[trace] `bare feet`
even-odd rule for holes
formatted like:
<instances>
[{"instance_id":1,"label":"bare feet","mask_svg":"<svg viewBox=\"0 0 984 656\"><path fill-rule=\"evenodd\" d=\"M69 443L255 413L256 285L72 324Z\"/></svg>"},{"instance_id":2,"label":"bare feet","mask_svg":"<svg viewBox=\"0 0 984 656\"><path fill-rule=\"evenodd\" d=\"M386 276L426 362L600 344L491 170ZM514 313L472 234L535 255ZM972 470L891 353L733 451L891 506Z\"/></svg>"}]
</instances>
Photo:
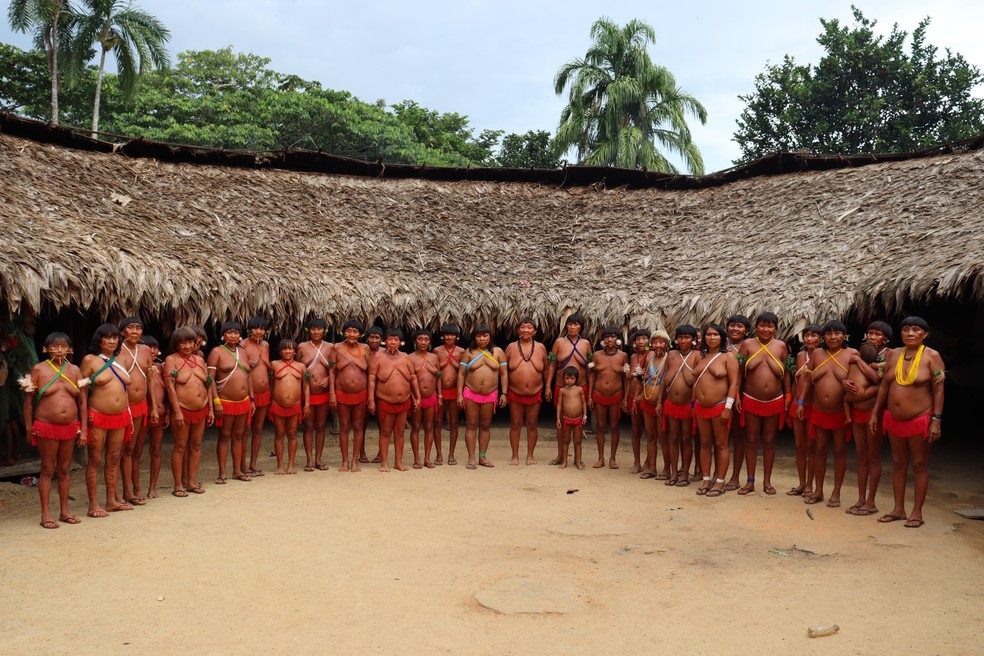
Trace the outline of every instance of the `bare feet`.
<instances>
[{"instance_id":1,"label":"bare feet","mask_svg":"<svg viewBox=\"0 0 984 656\"><path fill-rule=\"evenodd\" d=\"M593 468L603 468L605 463L603 458L599 458L593 465Z\"/></svg>"},{"instance_id":2,"label":"bare feet","mask_svg":"<svg viewBox=\"0 0 984 656\"><path fill-rule=\"evenodd\" d=\"M279 468L275 471L275 475L285 475L286 471L281 467L277 467Z\"/></svg>"},{"instance_id":3,"label":"bare feet","mask_svg":"<svg viewBox=\"0 0 984 656\"><path fill-rule=\"evenodd\" d=\"M639 462L635 462L628 472L631 474L638 474L644 470Z\"/></svg>"},{"instance_id":4,"label":"bare feet","mask_svg":"<svg viewBox=\"0 0 984 656\"><path fill-rule=\"evenodd\" d=\"M526 460L526 464L529 465L534 465L538 464L534 457L532 455L528 455Z\"/></svg>"},{"instance_id":5,"label":"bare feet","mask_svg":"<svg viewBox=\"0 0 984 656\"><path fill-rule=\"evenodd\" d=\"M379 469L380 472L388 472L391 470L390 469L387 464L383 463L381 463Z\"/></svg>"},{"instance_id":6,"label":"bare feet","mask_svg":"<svg viewBox=\"0 0 984 656\"><path fill-rule=\"evenodd\" d=\"M478 464L481 466L490 468L495 466L488 458L482 457L479 460Z\"/></svg>"},{"instance_id":7,"label":"bare feet","mask_svg":"<svg viewBox=\"0 0 984 656\"><path fill-rule=\"evenodd\" d=\"M508 465L511 465L518 466L519 462L519 461L518 457L512 457L509 461Z\"/></svg>"},{"instance_id":8,"label":"bare feet","mask_svg":"<svg viewBox=\"0 0 984 656\"><path fill-rule=\"evenodd\" d=\"M555 458L551 460L550 460L548 464L552 466L554 466L561 465L563 461L559 458Z\"/></svg>"},{"instance_id":9,"label":"bare feet","mask_svg":"<svg viewBox=\"0 0 984 656\"><path fill-rule=\"evenodd\" d=\"M297 471L293 466L289 466L286 471L285 473L288 475L296 475Z\"/></svg>"},{"instance_id":10,"label":"bare feet","mask_svg":"<svg viewBox=\"0 0 984 656\"><path fill-rule=\"evenodd\" d=\"M576 460L575 465L578 470L584 470L585 468L583 461L577 461Z\"/></svg>"},{"instance_id":11,"label":"bare feet","mask_svg":"<svg viewBox=\"0 0 984 656\"><path fill-rule=\"evenodd\" d=\"M558 462L560 470L561 469L566 469L568 465L568 463L564 461Z\"/></svg>"},{"instance_id":12,"label":"bare feet","mask_svg":"<svg viewBox=\"0 0 984 656\"><path fill-rule=\"evenodd\" d=\"M154 489L149 490L148 495L147 495L149 499L159 498L157 493L156 488L152 488Z\"/></svg>"},{"instance_id":13,"label":"bare feet","mask_svg":"<svg viewBox=\"0 0 984 656\"><path fill-rule=\"evenodd\" d=\"M401 463L396 463L393 468L399 471L408 471L408 468ZM419 464L415 463L414 467L416 468L420 468Z\"/></svg>"},{"instance_id":14,"label":"bare feet","mask_svg":"<svg viewBox=\"0 0 984 656\"><path fill-rule=\"evenodd\" d=\"M619 469L619 465L617 463L615 459L611 459L609 463L609 468L614 470Z\"/></svg>"},{"instance_id":15,"label":"bare feet","mask_svg":"<svg viewBox=\"0 0 984 656\"><path fill-rule=\"evenodd\" d=\"M350 471L349 467L347 463L343 463L339 470L339 472L345 473Z\"/></svg>"},{"instance_id":16,"label":"bare feet","mask_svg":"<svg viewBox=\"0 0 984 656\"><path fill-rule=\"evenodd\" d=\"M361 472L361 468L359 466L358 461L354 462L351 467L350 470L352 473Z\"/></svg>"}]
</instances>

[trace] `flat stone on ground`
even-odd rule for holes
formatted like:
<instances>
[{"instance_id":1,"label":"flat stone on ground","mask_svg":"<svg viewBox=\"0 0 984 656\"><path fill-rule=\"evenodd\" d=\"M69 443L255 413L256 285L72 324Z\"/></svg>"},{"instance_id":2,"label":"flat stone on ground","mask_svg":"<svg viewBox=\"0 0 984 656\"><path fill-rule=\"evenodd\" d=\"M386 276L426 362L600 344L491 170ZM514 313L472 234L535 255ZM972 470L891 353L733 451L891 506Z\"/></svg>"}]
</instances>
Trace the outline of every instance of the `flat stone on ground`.
<instances>
[{"instance_id":1,"label":"flat stone on ground","mask_svg":"<svg viewBox=\"0 0 984 656\"><path fill-rule=\"evenodd\" d=\"M489 587L476 593L474 597L482 606L505 614L538 613L571 613L582 609L585 605L582 596L572 581L558 577L520 577L501 580Z\"/></svg>"}]
</instances>

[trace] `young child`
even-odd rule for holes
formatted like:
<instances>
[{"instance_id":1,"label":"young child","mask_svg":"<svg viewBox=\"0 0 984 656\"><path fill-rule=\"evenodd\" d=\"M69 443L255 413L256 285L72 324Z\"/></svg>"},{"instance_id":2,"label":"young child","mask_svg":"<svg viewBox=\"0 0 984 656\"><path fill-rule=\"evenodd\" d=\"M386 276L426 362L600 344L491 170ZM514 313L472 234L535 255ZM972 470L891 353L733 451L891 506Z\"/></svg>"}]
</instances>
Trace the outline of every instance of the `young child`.
<instances>
[{"instance_id":1,"label":"young child","mask_svg":"<svg viewBox=\"0 0 984 656\"><path fill-rule=\"evenodd\" d=\"M148 376L148 395L153 395L161 414L156 422L151 419L148 431L149 440L150 460L148 498L158 498L156 488L161 466L162 448L164 431L170 424L170 407L168 403L165 383L163 375L163 361L159 360L160 351L158 339L145 334L142 339L142 343L148 346L157 374Z\"/></svg>"},{"instance_id":2,"label":"young child","mask_svg":"<svg viewBox=\"0 0 984 656\"><path fill-rule=\"evenodd\" d=\"M579 373L575 367L569 366L563 370L564 387L559 390L558 397L555 401L557 409L557 426L561 439L562 455L560 467L565 469L568 464L568 448L572 439L574 443L574 459L576 468L582 471L585 467L582 458L582 445L583 427L587 418L587 408L585 394L583 388L578 385Z\"/></svg>"},{"instance_id":3,"label":"young child","mask_svg":"<svg viewBox=\"0 0 984 656\"><path fill-rule=\"evenodd\" d=\"M275 451L277 462L276 475L296 475L295 460L297 448L297 428L300 417L309 418L311 412L309 378L305 365L294 360L297 349L296 343L288 338L279 343L277 351L282 359L271 362L273 374L272 389L272 401L268 415L273 417L275 428ZM288 447L288 458L286 470L284 466L284 440L286 436Z\"/></svg>"}]
</instances>

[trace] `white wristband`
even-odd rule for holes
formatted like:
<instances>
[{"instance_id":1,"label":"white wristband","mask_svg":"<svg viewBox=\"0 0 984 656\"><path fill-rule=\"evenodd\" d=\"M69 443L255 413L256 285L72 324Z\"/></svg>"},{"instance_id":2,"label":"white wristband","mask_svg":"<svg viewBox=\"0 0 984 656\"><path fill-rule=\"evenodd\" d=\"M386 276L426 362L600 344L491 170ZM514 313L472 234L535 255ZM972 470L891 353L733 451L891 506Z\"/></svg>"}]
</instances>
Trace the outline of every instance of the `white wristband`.
<instances>
[{"instance_id":1,"label":"white wristband","mask_svg":"<svg viewBox=\"0 0 984 656\"><path fill-rule=\"evenodd\" d=\"M733 407L735 400L733 397L727 397L725 403L725 408L729 410Z\"/></svg>"}]
</instances>

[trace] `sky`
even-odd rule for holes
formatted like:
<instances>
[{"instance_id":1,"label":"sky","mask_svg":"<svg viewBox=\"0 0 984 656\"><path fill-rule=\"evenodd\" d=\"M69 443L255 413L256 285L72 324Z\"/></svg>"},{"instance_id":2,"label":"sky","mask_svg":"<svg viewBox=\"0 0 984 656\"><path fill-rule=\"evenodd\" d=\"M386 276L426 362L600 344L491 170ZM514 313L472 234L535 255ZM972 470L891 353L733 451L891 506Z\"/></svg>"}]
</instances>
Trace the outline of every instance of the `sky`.
<instances>
[{"instance_id":1,"label":"sky","mask_svg":"<svg viewBox=\"0 0 984 656\"><path fill-rule=\"evenodd\" d=\"M690 120L693 138L703 156L707 173L728 169L741 152L732 139L743 104L737 96L753 92L755 75L790 54L799 63L817 63L822 53L816 39L821 32L820 17L852 23L851 4L858 6L883 35L896 23L910 34L921 19L931 16L927 42L962 54L969 62L984 70L984 44L978 27L984 22L984 3L974 0L828 0L823 3L767 0L666 2L659 0L610 0L604 3L575 0L377 0L373 2L317 0L134 0L137 5L160 18L171 31L170 53L228 47L269 58L274 70L321 82L325 87L348 91L368 103L381 99L391 105L410 98L428 109L468 116L475 135L485 128L525 134L529 130L555 131L566 97L554 94L554 75L564 63L584 55L590 44L590 26L603 15L622 25L635 17L654 26L657 40L649 49L653 61L670 69L681 88L701 101L709 113L706 125ZM31 47L28 35L13 34L5 21L0 26L0 41L24 48Z\"/></svg>"}]
</instances>

